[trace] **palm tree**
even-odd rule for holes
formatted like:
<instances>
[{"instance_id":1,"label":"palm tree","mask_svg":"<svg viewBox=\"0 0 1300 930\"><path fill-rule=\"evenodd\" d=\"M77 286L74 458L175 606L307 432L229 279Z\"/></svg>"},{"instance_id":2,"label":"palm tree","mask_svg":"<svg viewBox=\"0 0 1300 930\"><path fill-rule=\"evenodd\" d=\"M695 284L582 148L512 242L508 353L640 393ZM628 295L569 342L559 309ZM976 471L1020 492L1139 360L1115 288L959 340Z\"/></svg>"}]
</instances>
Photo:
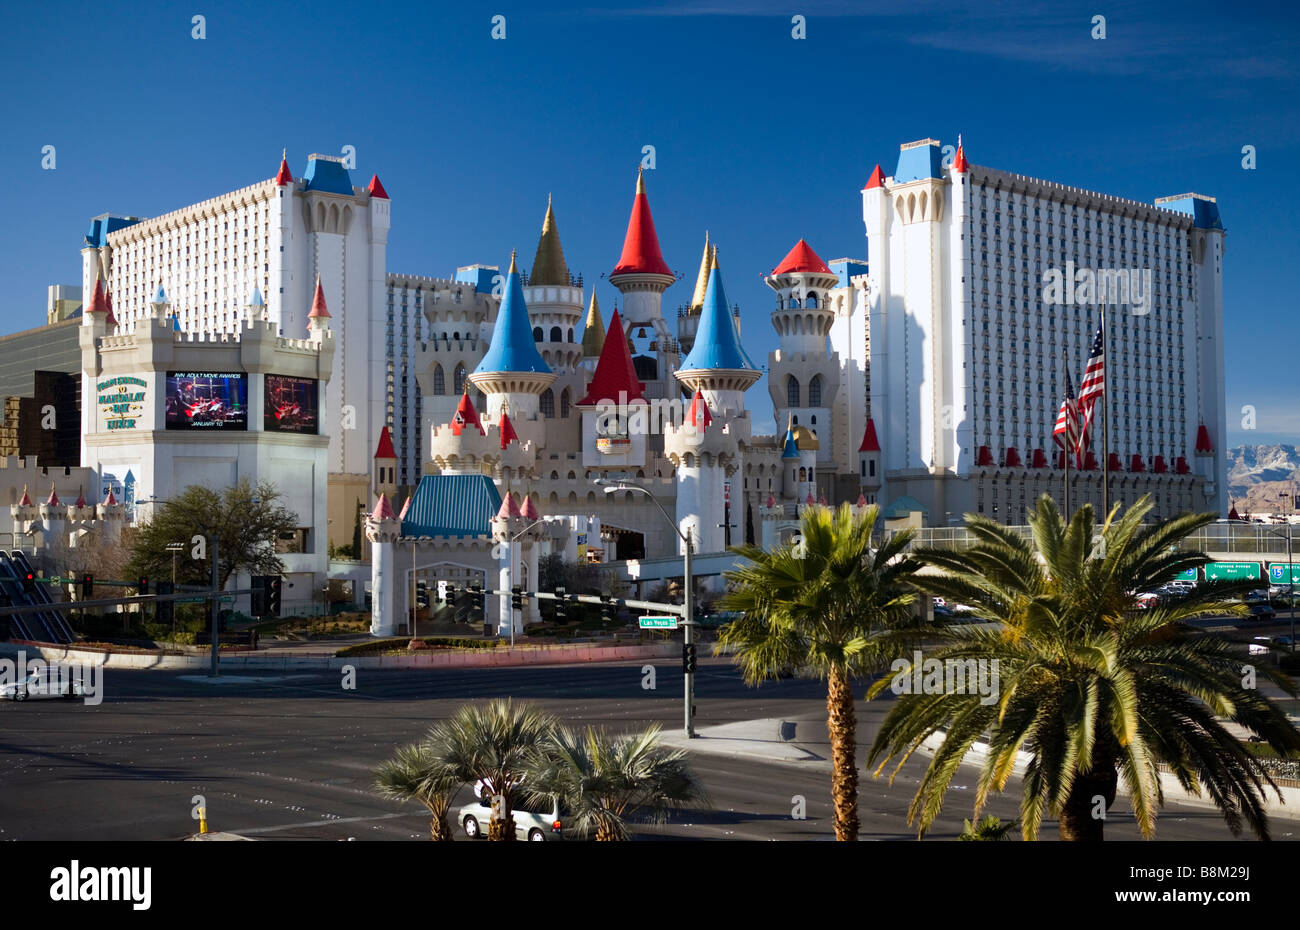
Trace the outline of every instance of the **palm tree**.
<instances>
[{"instance_id":1,"label":"palm tree","mask_svg":"<svg viewBox=\"0 0 1300 930\"><path fill-rule=\"evenodd\" d=\"M569 810L575 830L584 837L594 831L596 841L627 840L630 834L628 822L632 812L642 812L650 822L662 822L670 809L706 800L704 790L687 765L685 752L660 745L658 725L636 734L615 737L589 727L580 735L566 728L557 728L548 744L533 756L526 769L525 790L534 800L556 795Z\"/></svg>"},{"instance_id":2,"label":"palm tree","mask_svg":"<svg viewBox=\"0 0 1300 930\"><path fill-rule=\"evenodd\" d=\"M376 788L383 797L399 800L417 800L427 807L431 816L430 833L433 841L452 841L452 833L446 818L451 800L464 782L440 763L428 742L398 748L395 757L382 763L376 771Z\"/></svg>"},{"instance_id":3,"label":"palm tree","mask_svg":"<svg viewBox=\"0 0 1300 930\"><path fill-rule=\"evenodd\" d=\"M516 840L512 810L519 793L526 763L550 737L557 724L554 718L527 704L517 705L507 699L491 701L486 705L464 704L446 721L433 728L424 741L440 766L460 783L480 783L485 792L502 800L493 806L488 835L491 840Z\"/></svg>"},{"instance_id":4,"label":"palm tree","mask_svg":"<svg viewBox=\"0 0 1300 930\"><path fill-rule=\"evenodd\" d=\"M1202 553L1178 548L1184 537L1215 520L1213 514L1189 514L1148 526L1140 525L1152 504L1145 496L1117 520L1118 504L1096 535L1093 508L1084 504L1067 524L1049 496L1043 495L1030 519L1033 542L983 516L967 515L966 524L977 544L962 551L926 549L915 554L940 572L925 579L928 590L977 606L977 615L998 627L949 628L934 659L988 662L1000 681L995 701L973 693L903 694L888 714L868 755L871 763L903 762L929 736L947 731L908 809L922 835L939 813L945 793L967 750L979 739L990 743L974 798L977 817L991 791L1002 791L1022 750L1031 757L1022 780L1021 827L1024 839L1037 839L1044 816L1057 816L1062 840L1099 840L1121 778L1143 836L1154 836L1157 808L1165 801L1156 765L1163 763L1187 791L1211 796L1235 834L1245 822L1260 839L1269 836L1264 803L1267 788L1278 789L1264 768L1220 720L1226 718L1257 734L1281 755L1300 747L1300 733L1253 684L1257 673L1294 695L1295 683L1269 667L1247 670L1226 639L1194 630L1185 622L1201 616L1244 615L1245 607L1226 598L1253 583L1212 582L1148 610L1139 609L1135 596L1210 560ZM870 687L869 698L895 683L886 677Z\"/></svg>"},{"instance_id":5,"label":"palm tree","mask_svg":"<svg viewBox=\"0 0 1300 930\"><path fill-rule=\"evenodd\" d=\"M898 532L876 550L871 546L878 510L873 504L858 516L847 503L836 511L811 505L801 512L801 540L767 551L749 545L734 549L749 563L725 576L732 588L721 600L722 609L743 612L743 616L721 630L719 644L733 647L747 684L757 684L790 668L805 667L828 681L827 708L832 754L832 794L836 839L855 840L858 832L855 738L856 721L850 680L880 668L922 627L911 608L916 595L906 581L920 566L902 554L912 539L911 531Z\"/></svg>"},{"instance_id":6,"label":"palm tree","mask_svg":"<svg viewBox=\"0 0 1300 930\"><path fill-rule=\"evenodd\" d=\"M963 821L964 828L958 839L962 841L1005 841L1008 835L1017 825L1019 821L1013 820L1003 823L996 815L987 815L977 822L967 819Z\"/></svg>"}]
</instances>

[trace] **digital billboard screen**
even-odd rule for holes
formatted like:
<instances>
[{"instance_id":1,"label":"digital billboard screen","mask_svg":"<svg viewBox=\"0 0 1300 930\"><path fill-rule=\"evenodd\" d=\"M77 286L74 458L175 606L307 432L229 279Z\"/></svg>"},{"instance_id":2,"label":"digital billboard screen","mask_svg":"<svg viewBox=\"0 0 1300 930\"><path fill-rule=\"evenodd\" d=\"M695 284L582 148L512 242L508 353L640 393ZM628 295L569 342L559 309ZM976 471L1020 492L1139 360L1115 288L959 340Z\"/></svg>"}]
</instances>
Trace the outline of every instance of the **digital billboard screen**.
<instances>
[{"instance_id":1,"label":"digital billboard screen","mask_svg":"<svg viewBox=\"0 0 1300 930\"><path fill-rule=\"evenodd\" d=\"M247 381L245 373L199 372L167 372L165 394L165 425L167 430L247 430Z\"/></svg>"},{"instance_id":2,"label":"digital billboard screen","mask_svg":"<svg viewBox=\"0 0 1300 930\"><path fill-rule=\"evenodd\" d=\"M314 434L318 433L318 380L267 374L265 378L264 419L263 430L279 432Z\"/></svg>"}]
</instances>

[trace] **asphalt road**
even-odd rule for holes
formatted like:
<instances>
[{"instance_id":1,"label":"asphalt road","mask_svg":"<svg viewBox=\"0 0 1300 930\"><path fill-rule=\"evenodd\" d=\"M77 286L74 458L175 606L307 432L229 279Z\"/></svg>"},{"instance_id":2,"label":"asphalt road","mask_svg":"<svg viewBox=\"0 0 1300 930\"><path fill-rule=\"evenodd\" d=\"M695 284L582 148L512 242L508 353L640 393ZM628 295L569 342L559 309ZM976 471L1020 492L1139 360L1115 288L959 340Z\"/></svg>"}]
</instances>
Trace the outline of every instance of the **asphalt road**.
<instances>
[{"instance_id":1,"label":"asphalt road","mask_svg":"<svg viewBox=\"0 0 1300 930\"><path fill-rule=\"evenodd\" d=\"M422 807L381 800L370 788L374 766L465 701L507 696L535 702L568 723L628 730L658 722L666 728L681 727L681 674L676 662L659 662L655 690L644 689L642 664L463 670L357 672L356 690L345 690L335 672L230 676L215 684L201 676L171 672L107 671L102 705L57 701L0 702L0 840L173 840L197 831L191 812L198 794L205 800L211 830L231 831L261 839L422 839L429 823ZM711 795L708 807L677 813L669 824L638 829L645 839L832 839L828 763L775 764L742 757L693 754L693 764ZM790 679L749 689L728 662L702 661L697 678L698 727L770 717L796 722L795 744L828 758L823 683ZM913 839L905 812L927 759L916 758L891 785L863 774L859 798L863 839ZM1231 839L1231 834L1215 811L1169 804L1158 821L1160 839ZM962 769L930 838L952 839L970 814L975 771ZM870 743L887 702L859 702L859 744ZM1107 828L1108 839L1137 839L1138 833L1121 799ZM1017 815L1018 782L1009 794L994 800L987 811L1007 819ZM1300 821L1275 820L1275 839L1300 837ZM800 796L806 805L806 820L792 817ZM1056 837L1052 823L1043 838Z\"/></svg>"}]
</instances>

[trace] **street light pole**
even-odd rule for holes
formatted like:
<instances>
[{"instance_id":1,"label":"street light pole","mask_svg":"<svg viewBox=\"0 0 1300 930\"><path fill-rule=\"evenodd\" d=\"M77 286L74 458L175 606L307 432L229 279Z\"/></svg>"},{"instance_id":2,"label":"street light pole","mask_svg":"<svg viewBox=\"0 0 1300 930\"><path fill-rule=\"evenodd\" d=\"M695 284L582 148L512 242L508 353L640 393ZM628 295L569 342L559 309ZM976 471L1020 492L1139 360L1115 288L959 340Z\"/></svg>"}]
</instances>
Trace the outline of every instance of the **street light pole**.
<instances>
[{"instance_id":1,"label":"street light pole","mask_svg":"<svg viewBox=\"0 0 1300 930\"><path fill-rule=\"evenodd\" d=\"M594 479L593 483L602 486L606 494L621 491L636 491L649 497L672 527L684 544L684 596L683 613L684 645L688 647L694 643L693 544L690 533L684 533L651 491L639 485L619 480ZM686 737L692 739L697 737L693 724L695 711L694 700L694 672L686 670L684 652L684 726Z\"/></svg>"}]
</instances>

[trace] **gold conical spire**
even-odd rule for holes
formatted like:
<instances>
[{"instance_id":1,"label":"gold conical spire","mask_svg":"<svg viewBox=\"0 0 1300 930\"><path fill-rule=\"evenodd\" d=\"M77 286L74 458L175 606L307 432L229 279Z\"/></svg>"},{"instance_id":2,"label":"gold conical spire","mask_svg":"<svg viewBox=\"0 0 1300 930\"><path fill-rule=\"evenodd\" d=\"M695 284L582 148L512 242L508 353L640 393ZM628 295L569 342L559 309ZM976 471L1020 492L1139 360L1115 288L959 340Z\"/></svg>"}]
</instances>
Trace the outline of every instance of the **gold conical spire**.
<instances>
[{"instance_id":1,"label":"gold conical spire","mask_svg":"<svg viewBox=\"0 0 1300 930\"><path fill-rule=\"evenodd\" d=\"M510 265L508 271L508 275L517 273L516 251L512 249Z\"/></svg>"},{"instance_id":2,"label":"gold conical spire","mask_svg":"<svg viewBox=\"0 0 1300 930\"><path fill-rule=\"evenodd\" d=\"M701 264L699 270L695 287L689 309L697 311L702 307L707 286L712 256L708 233L706 229L706 236Z\"/></svg>"},{"instance_id":3,"label":"gold conical spire","mask_svg":"<svg viewBox=\"0 0 1300 930\"><path fill-rule=\"evenodd\" d=\"M646 192L643 175L644 171L643 167L638 166L638 179L637 183L636 194L645 194Z\"/></svg>"},{"instance_id":4,"label":"gold conical spire","mask_svg":"<svg viewBox=\"0 0 1300 930\"><path fill-rule=\"evenodd\" d=\"M567 286L570 282L556 223L550 197L548 194L548 205L535 257L529 278L529 285L544 285Z\"/></svg>"},{"instance_id":5,"label":"gold conical spire","mask_svg":"<svg viewBox=\"0 0 1300 930\"><path fill-rule=\"evenodd\" d=\"M720 269L720 266L718 258L718 250L715 244L712 249L712 257L710 267L712 269Z\"/></svg>"},{"instance_id":6,"label":"gold conical spire","mask_svg":"<svg viewBox=\"0 0 1300 930\"><path fill-rule=\"evenodd\" d=\"M593 289L582 338L583 352L584 357L598 358L602 352L605 336L605 330L596 295Z\"/></svg>"}]
</instances>

